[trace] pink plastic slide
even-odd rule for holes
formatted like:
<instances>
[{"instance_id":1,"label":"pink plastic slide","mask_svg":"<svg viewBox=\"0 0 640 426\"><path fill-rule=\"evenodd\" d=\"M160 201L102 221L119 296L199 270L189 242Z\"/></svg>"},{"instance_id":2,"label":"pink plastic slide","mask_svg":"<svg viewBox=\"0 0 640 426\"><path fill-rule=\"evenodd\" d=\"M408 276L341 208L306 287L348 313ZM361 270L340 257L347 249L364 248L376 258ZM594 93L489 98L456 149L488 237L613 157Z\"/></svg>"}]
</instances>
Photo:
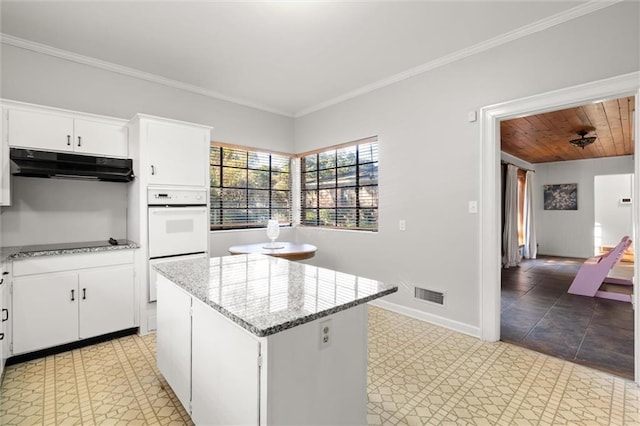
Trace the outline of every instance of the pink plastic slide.
<instances>
[{"instance_id":1,"label":"pink plastic slide","mask_svg":"<svg viewBox=\"0 0 640 426\"><path fill-rule=\"evenodd\" d=\"M633 285L631 280L619 278L607 277L609 272L620 260L632 241L628 236L624 236L614 249L605 254L587 259L581 267L568 290L568 293L578 295L594 297L598 297L628 302L631 302L631 295L608 291L600 291L601 284Z\"/></svg>"}]
</instances>

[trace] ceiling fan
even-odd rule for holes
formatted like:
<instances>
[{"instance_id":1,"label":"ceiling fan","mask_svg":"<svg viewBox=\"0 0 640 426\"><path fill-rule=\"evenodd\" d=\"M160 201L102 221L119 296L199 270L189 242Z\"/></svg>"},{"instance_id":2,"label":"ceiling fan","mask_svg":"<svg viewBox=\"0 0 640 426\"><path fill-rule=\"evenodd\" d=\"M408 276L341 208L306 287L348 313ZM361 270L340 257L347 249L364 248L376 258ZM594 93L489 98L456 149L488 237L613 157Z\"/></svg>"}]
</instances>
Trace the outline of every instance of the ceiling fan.
<instances>
[{"instance_id":1,"label":"ceiling fan","mask_svg":"<svg viewBox=\"0 0 640 426\"><path fill-rule=\"evenodd\" d=\"M573 139L569 141L570 144L577 147L581 147L583 149L587 146L593 143L598 138L595 136L584 137L589 133L589 130L582 129L577 132L577 134L581 137L579 138Z\"/></svg>"}]
</instances>

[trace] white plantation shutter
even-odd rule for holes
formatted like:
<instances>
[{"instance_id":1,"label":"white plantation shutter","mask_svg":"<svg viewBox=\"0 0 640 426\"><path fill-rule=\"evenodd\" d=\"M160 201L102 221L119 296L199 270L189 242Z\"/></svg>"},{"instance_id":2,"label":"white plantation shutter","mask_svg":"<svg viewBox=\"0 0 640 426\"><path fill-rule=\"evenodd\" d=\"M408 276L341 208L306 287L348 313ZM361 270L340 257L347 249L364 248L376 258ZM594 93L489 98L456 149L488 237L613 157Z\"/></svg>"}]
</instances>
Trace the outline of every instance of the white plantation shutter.
<instances>
[{"instance_id":1,"label":"white plantation shutter","mask_svg":"<svg viewBox=\"0 0 640 426\"><path fill-rule=\"evenodd\" d=\"M301 213L300 224L304 226L326 227L373 231L378 230L378 151L377 136L317 151L301 154L301 184Z\"/></svg>"}]
</instances>

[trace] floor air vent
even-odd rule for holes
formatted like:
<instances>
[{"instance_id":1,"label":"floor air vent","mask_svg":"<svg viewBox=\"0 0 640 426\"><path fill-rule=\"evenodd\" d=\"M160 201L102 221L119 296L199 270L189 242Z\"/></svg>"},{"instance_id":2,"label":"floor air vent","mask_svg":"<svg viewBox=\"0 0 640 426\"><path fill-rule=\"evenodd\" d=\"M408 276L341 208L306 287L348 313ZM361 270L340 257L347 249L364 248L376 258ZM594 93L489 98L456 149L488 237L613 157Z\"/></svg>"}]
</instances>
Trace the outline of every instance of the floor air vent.
<instances>
[{"instance_id":1,"label":"floor air vent","mask_svg":"<svg viewBox=\"0 0 640 426\"><path fill-rule=\"evenodd\" d=\"M426 289L415 287L415 297L422 300L441 305L445 304L444 303L444 293Z\"/></svg>"}]
</instances>

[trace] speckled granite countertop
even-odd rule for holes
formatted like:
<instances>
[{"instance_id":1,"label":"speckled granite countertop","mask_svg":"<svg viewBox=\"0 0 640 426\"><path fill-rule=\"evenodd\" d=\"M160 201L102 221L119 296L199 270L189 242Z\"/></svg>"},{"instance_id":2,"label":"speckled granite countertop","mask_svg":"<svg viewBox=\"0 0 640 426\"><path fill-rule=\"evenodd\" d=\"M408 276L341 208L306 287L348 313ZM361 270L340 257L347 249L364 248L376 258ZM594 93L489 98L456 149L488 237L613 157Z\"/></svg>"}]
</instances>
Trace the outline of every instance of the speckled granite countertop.
<instances>
[{"instance_id":1,"label":"speckled granite countertop","mask_svg":"<svg viewBox=\"0 0 640 426\"><path fill-rule=\"evenodd\" d=\"M56 255L95 252L114 250L133 249L139 248L138 243L123 239L118 239L118 245L111 245L107 240L101 241L77 242L71 243L49 244L25 246L0 247L0 258L4 260Z\"/></svg>"},{"instance_id":2,"label":"speckled granite countertop","mask_svg":"<svg viewBox=\"0 0 640 426\"><path fill-rule=\"evenodd\" d=\"M399 287L373 280L305 264L259 254L249 254L203 259L184 260L154 265L157 271L198 299L257 336L267 336L364 303L397 291Z\"/></svg>"}]
</instances>

